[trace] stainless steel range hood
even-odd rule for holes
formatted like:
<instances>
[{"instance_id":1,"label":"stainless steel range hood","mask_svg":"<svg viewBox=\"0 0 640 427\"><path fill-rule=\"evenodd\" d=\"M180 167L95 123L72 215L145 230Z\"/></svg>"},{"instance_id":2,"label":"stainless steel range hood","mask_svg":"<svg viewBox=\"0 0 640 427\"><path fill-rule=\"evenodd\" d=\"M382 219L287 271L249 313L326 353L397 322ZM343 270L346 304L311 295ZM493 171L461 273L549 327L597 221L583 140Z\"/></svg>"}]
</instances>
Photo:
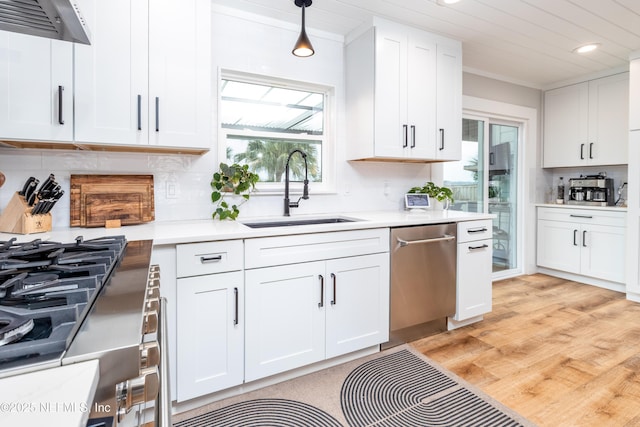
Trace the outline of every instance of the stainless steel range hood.
<instances>
[{"instance_id":1,"label":"stainless steel range hood","mask_svg":"<svg viewBox=\"0 0 640 427\"><path fill-rule=\"evenodd\" d=\"M80 12L76 1L72 0L0 0L0 30L20 33L75 42L85 44L90 44L90 33L85 21Z\"/></svg>"}]
</instances>

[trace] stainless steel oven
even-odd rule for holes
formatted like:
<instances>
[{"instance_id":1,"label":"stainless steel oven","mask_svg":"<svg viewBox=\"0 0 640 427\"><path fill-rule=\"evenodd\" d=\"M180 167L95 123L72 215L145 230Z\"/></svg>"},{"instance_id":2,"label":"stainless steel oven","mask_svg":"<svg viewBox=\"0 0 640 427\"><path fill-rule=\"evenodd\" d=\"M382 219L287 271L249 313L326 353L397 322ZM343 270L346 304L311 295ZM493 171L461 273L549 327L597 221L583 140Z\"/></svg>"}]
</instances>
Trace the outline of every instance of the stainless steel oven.
<instances>
[{"instance_id":1,"label":"stainless steel oven","mask_svg":"<svg viewBox=\"0 0 640 427\"><path fill-rule=\"evenodd\" d=\"M143 422L149 426L170 426L170 405L168 389L168 361L167 356L165 303L160 296L160 274L158 266L150 266L152 244L150 240L127 242L125 236L108 236L89 240L78 237L75 242L64 243L35 240L18 244L15 239L0 243L0 339L0 372L0 378L90 360L99 360L99 380L88 425L115 426L137 425ZM143 421L139 405L154 406L153 416Z\"/></svg>"}]
</instances>

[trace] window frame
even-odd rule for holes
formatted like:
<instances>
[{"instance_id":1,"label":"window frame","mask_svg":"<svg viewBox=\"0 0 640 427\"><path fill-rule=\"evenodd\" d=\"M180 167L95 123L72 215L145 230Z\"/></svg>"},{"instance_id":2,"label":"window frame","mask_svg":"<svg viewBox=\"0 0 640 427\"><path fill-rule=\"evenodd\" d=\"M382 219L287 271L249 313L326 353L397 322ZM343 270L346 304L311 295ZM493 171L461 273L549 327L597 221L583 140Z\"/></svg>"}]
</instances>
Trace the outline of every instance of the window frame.
<instances>
[{"instance_id":1,"label":"window frame","mask_svg":"<svg viewBox=\"0 0 640 427\"><path fill-rule=\"evenodd\" d=\"M218 131L218 156L219 162L227 162L226 152L228 135L234 135L246 137L254 137L277 138L297 140L321 141L322 171L321 170L322 182L309 182L310 194L332 194L336 193L335 122L336 102L335 87L316 83L300 81L221 68L218 73L217 82L217 107L216 116ZM221 90L223 80L233 80L250 83L304 91L310 91L323 94L324 99L323 120L323 135L282 133L275 132L263 133L252 130L224 129L222 125L221 116L222 107ZM253 196L266 195L284 195L284 182L258 182ZM290 181L290 194L302 194L302 182Z\"/></svg>"}]
</instances>

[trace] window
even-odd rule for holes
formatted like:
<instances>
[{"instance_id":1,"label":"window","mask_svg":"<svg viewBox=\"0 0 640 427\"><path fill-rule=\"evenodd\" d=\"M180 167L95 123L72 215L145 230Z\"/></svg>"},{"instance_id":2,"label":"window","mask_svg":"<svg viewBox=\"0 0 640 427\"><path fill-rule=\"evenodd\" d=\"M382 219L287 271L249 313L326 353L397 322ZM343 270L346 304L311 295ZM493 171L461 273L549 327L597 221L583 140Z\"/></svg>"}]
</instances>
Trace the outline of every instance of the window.
<instances>
[{"instance_id":1,"label":"window","mask_svg":"<svg viewBox=\"0 0 640 427\"><path fill-rule=\"evenodd\" d=\"M331 151L328 142L327 119L332 90L322 86L236 73L223 72L220 87L219 120L221 132L220 146L224 149L220 157L228 163L248 164L251 170L260 176L259 191L282 191L286 161L291 151L297 149L307 153L308 177L313 193L330 191L332 168ZM291 182L302 181L305 173L303 157L294 154L289 164ZM298 188L293 184L292 189Z\"/></svg>"}]
</instances>

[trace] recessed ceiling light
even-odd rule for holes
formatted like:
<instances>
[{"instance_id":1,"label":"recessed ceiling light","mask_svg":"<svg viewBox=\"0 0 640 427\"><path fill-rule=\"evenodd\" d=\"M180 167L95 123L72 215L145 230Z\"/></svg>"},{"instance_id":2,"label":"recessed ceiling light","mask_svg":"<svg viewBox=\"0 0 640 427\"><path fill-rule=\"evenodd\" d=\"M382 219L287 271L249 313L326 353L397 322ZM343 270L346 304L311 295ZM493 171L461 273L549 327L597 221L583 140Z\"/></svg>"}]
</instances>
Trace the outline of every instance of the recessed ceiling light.
<instances>
[{"instance_id":1,"label":"recessed ceiling light","mask_svg":"<svg viewBox=\"0 0 640 427\"><path fill-rule=\"evenodd\" d=\"M440 5L448 5L457 3L461 0L437 0L437 3Z\"/></svg>"},{"instance_id":2,"label":"recessed ceiling light","mask_svg":"<svg viewBox=\"0 0 640 427\"><path fill-rule=\"evenodd\" d=\"M583 53L587 53L596 50L600 45L600 43L590 43L578 47L573 50L573 52L583 54Z\"/></svg>"}]
</instances>

